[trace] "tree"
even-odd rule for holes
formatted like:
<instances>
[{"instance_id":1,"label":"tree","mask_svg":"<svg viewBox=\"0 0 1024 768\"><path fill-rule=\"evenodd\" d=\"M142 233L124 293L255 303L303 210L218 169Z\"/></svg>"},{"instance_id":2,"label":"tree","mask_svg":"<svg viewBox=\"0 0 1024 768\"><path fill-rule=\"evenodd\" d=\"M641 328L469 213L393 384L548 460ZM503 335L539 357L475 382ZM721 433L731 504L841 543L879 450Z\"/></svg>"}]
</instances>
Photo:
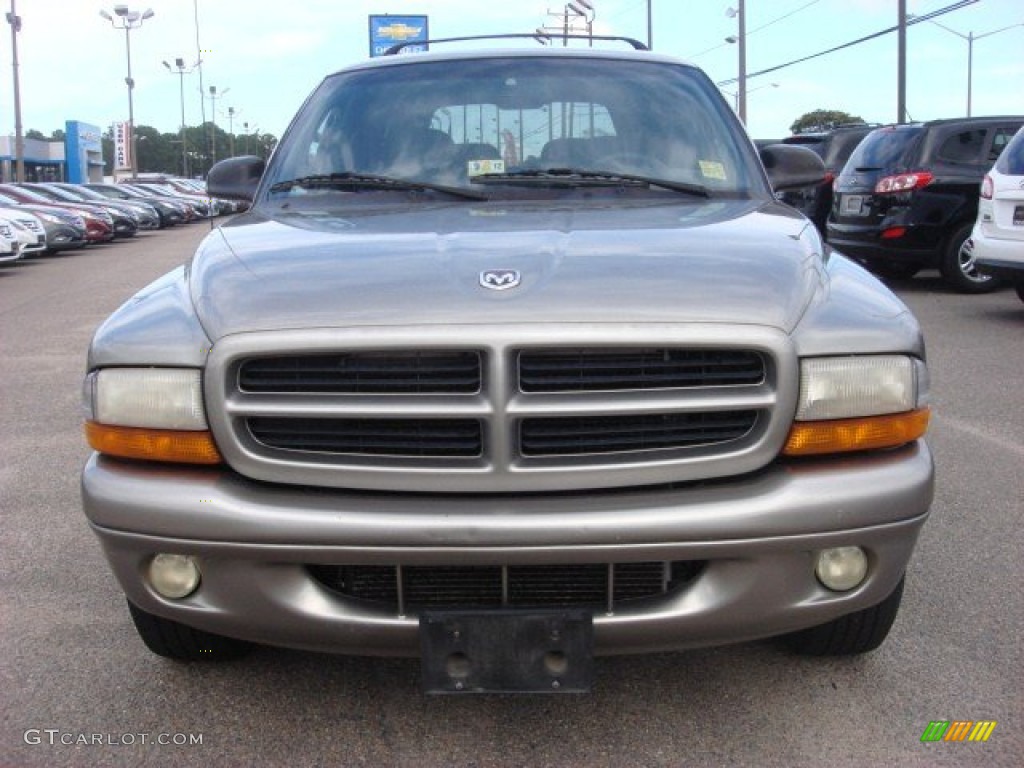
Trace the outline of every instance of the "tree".
<instances>
[{"instance_id":1,"label":"tree","mask_svg":"<svg viewBox=\"0 0 1024 768\"><path fill-rule=\"evenodd\" d=\"M35 129L28 129L24 134L24 138L28 139L46 141L47 137L40 131Z\"/></svg>"},{"instance_id":2,"label":"tree","mask_svg":"<svg viewBox=\"0 0 1024 768\"><path fill-rule=\"evenodd\" d=\"M851 115L843 111L819 109L805 114L800 117L790 126L790 130L795 133L829 130L843 124L861 124L865 122L862 117Z\"/></svg>"}]
</instances>

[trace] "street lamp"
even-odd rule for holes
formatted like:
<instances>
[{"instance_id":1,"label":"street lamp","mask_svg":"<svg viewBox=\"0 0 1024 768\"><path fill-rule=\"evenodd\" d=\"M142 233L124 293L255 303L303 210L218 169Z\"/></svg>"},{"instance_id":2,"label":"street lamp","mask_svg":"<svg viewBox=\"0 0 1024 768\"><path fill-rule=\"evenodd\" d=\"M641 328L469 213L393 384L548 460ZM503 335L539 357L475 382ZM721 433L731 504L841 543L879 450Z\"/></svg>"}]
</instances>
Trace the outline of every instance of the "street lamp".
<instances>
[{"instance_id":1,"label":"street lamp","mask_svg":"<svg viewBox=\"0 0 1024 768\"><path fill-rule=\"evenodd\" d=\"M727 9L726 14L730 18L734 17L738 19L738 35L726 37L726 43L738 43L738 53L739 59L738 68L737 91L738 96L737 103L737 111L740 119L745 125L747 116L746 93L746 33L745 4L744 0L738 0L738 9L731 8Z\"/></svg>"},{"instance_id":2,"label":"street lamp","mask_svg":"<svg viewBox=\"0 0 1024 768\"><path fill-rule=\"evenodd\" d=\"M229 129L229 148L230 154L233 158L235 155L235 138L233 130L233 119L236 113L235 107L230 106L228 107Z\"/></svg>"},{"instance_id":3,"label":"street lamp","mask_svg":"<svg viewBox=\"0 0 1024 768\"><path fill-rule=\"evenodd\" d=\"M931 19L925 19L935 25L959 37L967 42L968 46L967 85L967 105L966 116L971 117L972 109L973 43L978 40L985 38L1010 29L1024 26L1024 23L1018 23L1010 25L978 35L974 35L972 31L966 35ZM907 19L914 19L914 14L908 14Z\"/></svg>"},{"instance_id":4,"label":"street lamp","mask_svg":"<svg viewBox=\"0 0 1024 768\"><path fill-rule=\"evenodd\" d=\"M575 0L567 3L566 8L585 20L587 27L587 32L589 40L589 46L593 47L593 23L596 17L596 12L591 2L587 0Z\"/></svg>"},{"instance_id":5,"label":"street lamp","mask_svg":"<svg viewBox=\"0 0 1024 768\"><path fill-rule=\"evenodd\" d=\"M19 68L17 41L17 34L21 29L21 18L16 14L15 0L11 0L11 11L6 14L6 20L11 25L13 82L13 90L15 117L15 182L25 182L24 153L24 144L21 114Z\"/></svg>"},{"instance_id":6,"label":"street lamp","mask_svg":"<svg viewBox=\"0 0 1024 768\"><path fill-rule=\"evenodd\" d=\"M137 145L134 126L133 103L133 94L134 82L131 71L130 31L142 26L145 20L155 16L151 8L141 13L129 9L127 5L115 5L113 9L114 17L104 10L100 10L100 16L109 21L115 29L124 29L125 33L127 64L127 75L125 81L128 88L129 106L130 165L132 178L137 178L137 162L136 151Z\"/></svg>"},{"instance_id":7,"label":"street lamp","mask_svg":"<svg viewBox=\"0 0 1024 768\"><path fill-rule=\"evenodd\" d=\"M182 170L183 177L187 178L190 176L188 165L188 154L186 138L186 126L184 96L183 78L185 74L191 74L199 64L198 61L187 69L183 58L176 58L174 69L165 59L162 63L170 73L179 75L181 115Z\"/></svg>"},{"instance_id":8,"label":"street lamp","mask_svg":"<svg viewBox=\"0 0 1024 768\"><path fill-rule=\"evenodd\" d=\"M209 93L211 104L211 166L216 163L216 99L223 96L230 91L229 87L218 93L216 85L209 85Z\"/></svg>"}]
</instances>

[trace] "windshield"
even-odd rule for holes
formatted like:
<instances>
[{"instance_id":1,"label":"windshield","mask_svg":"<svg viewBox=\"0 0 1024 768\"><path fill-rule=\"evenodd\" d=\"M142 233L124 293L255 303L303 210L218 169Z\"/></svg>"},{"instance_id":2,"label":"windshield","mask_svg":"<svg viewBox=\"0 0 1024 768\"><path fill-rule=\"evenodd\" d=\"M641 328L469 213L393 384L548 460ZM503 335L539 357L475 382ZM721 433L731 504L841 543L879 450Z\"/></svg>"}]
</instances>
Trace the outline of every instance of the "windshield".
<instances>
[{"instance_id":1,"label":"windshield","mask_svg":"<svg viewBox=\"0 0 1024 768\"><path fill-rule=\"evenodd\" d=\"M327 79L309 100L275 153L265 186L272 196L351 193L369 188L367 177L419 183L439 188L472 190L492 197L514 189L560 188L601 185L642 185L636 178L669 181L723 195L767 194L753 152L708 79L696 69L670 64L594 58L495 57L409 64L343 73ZM663 193L672 187L649 187Z\"/></svg>"}]
</instances>

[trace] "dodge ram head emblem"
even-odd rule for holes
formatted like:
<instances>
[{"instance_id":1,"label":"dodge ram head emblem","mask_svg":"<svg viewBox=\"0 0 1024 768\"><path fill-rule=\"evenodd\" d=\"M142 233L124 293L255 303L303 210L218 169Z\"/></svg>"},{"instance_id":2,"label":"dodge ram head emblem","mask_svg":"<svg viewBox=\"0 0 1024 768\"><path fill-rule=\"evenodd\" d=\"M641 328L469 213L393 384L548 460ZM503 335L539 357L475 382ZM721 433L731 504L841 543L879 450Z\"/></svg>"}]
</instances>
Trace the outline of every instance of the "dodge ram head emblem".
<instances>
[{"instance_id":1,"label":"dodge ram head emblem","mask_svg":"<svg viewBox=\"0 0 1024 768\"><path fill-rule=\"evenodd\" d=\"M521 280L521 275L517 270L507 269L495 269L481 272L479 278L480 285L486 288L497 291L501 291L513 288L519 285Z\"/></svg>"}]
</instances>

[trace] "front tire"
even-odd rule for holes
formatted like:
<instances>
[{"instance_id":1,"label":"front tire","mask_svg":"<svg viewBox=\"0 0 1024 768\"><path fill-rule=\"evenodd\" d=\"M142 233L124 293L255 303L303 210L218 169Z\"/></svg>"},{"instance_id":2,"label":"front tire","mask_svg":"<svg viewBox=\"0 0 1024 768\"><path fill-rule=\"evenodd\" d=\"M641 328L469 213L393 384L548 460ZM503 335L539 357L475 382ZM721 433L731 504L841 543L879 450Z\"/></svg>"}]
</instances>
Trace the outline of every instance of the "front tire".
<instances>
[{"instance_id":1,"label":"front tire","mask_svg":"<svg viewBox=\"0 0 1024 768\"><path fill-rule=\"evenodd\" d=\"M129 602L128 604L132 619L139 635L149 650L160 656L179 661L224 661L239 658L251 650L251 644L243 641L225 637L187 626L146 612Z\"/></svg>"},{"instance_id":2,"label":"front tire","mask_svg":"<svg viewBox=\"0 0 1024 768\"><path fill-rule=\"evenodd\" d=\"M821 625L787 635L783 639L792 651L802 655L852 655L868 652L877 649L887 636L898 612L904 587L904 577L889 596L877 605L839 618Z\"/></svg>"},{"instance_id":3,"label":"front tire","mask_svg":"<svg viewBox=\"0 0 1024 768\"><path fill-rule=\"evenodd\" d=\"M988 293L1003 287L1004 283L1001 279L980 271L975 263L971 238L973 224L965 224L955 231L947 243L940 264L940 271L945 281L958 292L970 294Z\"/></svg>"}]
</instances>

